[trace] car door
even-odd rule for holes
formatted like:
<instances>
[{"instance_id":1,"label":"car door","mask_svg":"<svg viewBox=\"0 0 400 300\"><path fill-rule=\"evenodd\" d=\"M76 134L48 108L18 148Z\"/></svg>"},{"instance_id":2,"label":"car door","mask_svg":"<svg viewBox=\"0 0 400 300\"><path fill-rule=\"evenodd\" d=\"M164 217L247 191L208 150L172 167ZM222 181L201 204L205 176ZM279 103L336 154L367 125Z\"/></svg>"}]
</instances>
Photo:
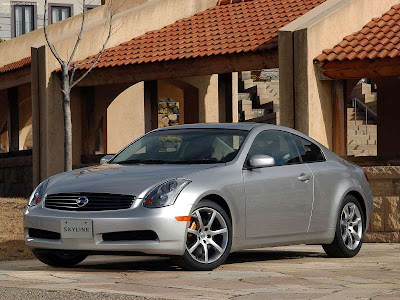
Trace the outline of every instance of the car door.
<instances>
[{"instance_id":1,"label":"car door","mask_svg":"<svg viewBox=\"0 0 400 300\"><path fill-rule=\"evenodd\" d=\"M313 198L313 176L310 170L306 165L302 163L298 150L291 134L285 131L271 130L267 130L258 134L254 141L248 153L247 160L254 155L262 154L272 156L275 160L275 166L266 168L250 169L245 166L243 171L246 199L246 237L254 238L301 233L307 232L309 224Z\"/></svg>"},{"instance_id":2,"label":"car door","mask_svg":"<svg viewBox=\"0 0 400 300\"><path fill-rule=\"evenodd\" d=\"M327 162L323 152L319 146L307 139L294 134L293 137L299 150L302 160L312 172L314 176L314 198L312 216L310 220L309 232L315 232L328 227L328 223L331 204L331 198L335 191L336 186L334 183L338 181L337 175L339 176L337 163Z\"/></svg>"}]
</instances>

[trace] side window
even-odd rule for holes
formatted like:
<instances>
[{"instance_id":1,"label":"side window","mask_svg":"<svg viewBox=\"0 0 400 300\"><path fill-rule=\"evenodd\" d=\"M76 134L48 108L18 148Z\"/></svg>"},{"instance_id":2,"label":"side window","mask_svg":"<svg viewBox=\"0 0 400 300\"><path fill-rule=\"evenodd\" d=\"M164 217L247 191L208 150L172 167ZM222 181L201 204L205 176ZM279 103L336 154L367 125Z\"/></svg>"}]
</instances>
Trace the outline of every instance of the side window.
<instances>
[{"instance_id":1,"label":"side window","mask_svg":"<svg viewBox=\"0 0 400 300\"><path fill-rule=\"evenodd\" d=\"M50 8L50 18L51 24L52 24L56 22L64 20L72 16L72 6L64 6L52 5L51 3Z\"/></svg>"},{"instance_id":2,"label":"side window","mask_svg":"<svg viewBox=\"0 0 400 300\"><path fill-rule=\"evenodd\" d=\"M313 143L307 140L296 135L293 135L293 137L299 150L302 159L304 163L322 162L325 161L324 155L319 147Z\"/></svg>"},{"instance_id":3,"label":"side window","mask_svg":"<svg viewBox=\"0 0 400 300\"><path fill-rule=\"evenodd\" d=\"M16 37L32 31L35 29L35 10L34 5L26 5L25 3L20 5L13 4L13 21L14 23L12 25L14 29L12 34Z\"/></svg>"},{"instance_id":4,"label":"side window","mask_svg":"<svg viewBox=\"0 0 400 300\"><path fill-rule=\"evenodd\" d=\"M282 131L270 130L266 130L258 135L255 139L250 149L248 156L249 158L254 155L267 155L273 157L275 160L275 165L280 166L293 164L297 164L301 162L299 154L294 141L290 133Z\"/></svg>"}]
</instances>

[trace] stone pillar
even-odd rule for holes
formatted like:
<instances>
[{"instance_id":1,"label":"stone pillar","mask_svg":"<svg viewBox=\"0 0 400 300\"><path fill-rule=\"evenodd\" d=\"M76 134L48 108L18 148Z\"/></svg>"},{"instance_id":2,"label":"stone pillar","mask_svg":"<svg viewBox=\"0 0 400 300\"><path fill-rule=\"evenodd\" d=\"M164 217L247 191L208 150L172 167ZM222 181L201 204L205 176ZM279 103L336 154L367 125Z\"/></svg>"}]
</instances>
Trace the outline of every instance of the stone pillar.
<instances>
[{"instance_id":1,"label":"stone pillar","mask_svg":"<svg viewBox=\"0 0 400 300\"><path fill-rule=\"evenodd\" d=\"M400 167L385 167L370 167L366 168L370 180L374 203L374 211L371 217L371 220L368 232L366 234L366 242L375 242L396 243L400 242Z\"/></svg>"}]
</instances>

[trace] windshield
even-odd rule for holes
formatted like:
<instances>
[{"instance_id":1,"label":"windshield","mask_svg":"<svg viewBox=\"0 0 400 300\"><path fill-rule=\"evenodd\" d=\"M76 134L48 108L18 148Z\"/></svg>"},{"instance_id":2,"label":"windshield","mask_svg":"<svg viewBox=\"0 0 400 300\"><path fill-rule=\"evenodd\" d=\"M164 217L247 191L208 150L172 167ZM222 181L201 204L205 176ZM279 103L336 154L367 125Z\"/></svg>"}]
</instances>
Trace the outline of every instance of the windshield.
<instances>
[{"instance_id":1,"label":"windshield","mask_svg":"<svg viewBox=\"0 0 400 300\"><path fill-rule=\"evenodd\" d=\"M202 164L225 163L233 160L236 156L248 132L240 130L212 129L172 129L153 132L143 137L132 144L125 149L113 159L111 163L126 164Z\"/></svg>"}]
</instances>

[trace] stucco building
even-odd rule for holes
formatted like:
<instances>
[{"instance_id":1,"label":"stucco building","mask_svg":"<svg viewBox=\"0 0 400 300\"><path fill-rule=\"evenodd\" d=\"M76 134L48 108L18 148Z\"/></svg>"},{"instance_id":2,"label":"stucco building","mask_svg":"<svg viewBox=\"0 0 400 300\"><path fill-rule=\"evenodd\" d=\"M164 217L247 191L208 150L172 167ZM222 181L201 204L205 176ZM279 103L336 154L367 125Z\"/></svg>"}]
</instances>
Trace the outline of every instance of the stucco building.
<instances>
[{"instance_id":1,"label":"stucco building","mask_svg":"<svg viewBox=\"0 0 400 300\"><path fill-rule=\"evenodd\" d=\"M398 77L397 63L400 46L400 25L399 0L202 0L140 0L130 1L114 0L115 13L114 22L115 31L99 64L72 92L73 148L73 163L76 168L98 161L102 153L114 153L137 137L157 127L188 123L253 121L275 123L295 128L309 135L345 158L364 166L369 166L377 210L372 219L370 239L400 242L400 167L392 167L399 164L400 147L396 130L399 126L395 99ZM63 129L60 85L57 62L46 47L42 30L37 30L0 44L0 153L0 195L18 192L27 193L40 181L63 170ZM86 63L98 52L106 35L107 4L88 11L86 29L75 59ZM49 36L62 56L70 53L80 26L80 16L75 16L49 26ZM88 66L82 64L76 75L82 74Z\"/></svg>"},{"instance_id":2,"label":"stucco building","mask_svg":"<svg viewBox=\"0 0 400 300\"><path fill-rule=\"evenodd\" d=\"M33 0L25 1L0 0L0 38L3 40L7 40L24 34L43 27L45 20L47 24L52 24L56 22L64 20L74 15L82 13L82 1L76 0L52 0L48 1L47 15L45 16L44 0L31 1ZM93 9L101 4L101 0L88 0L85 6L87 10Z\"/></svg>"}]
</instances>

